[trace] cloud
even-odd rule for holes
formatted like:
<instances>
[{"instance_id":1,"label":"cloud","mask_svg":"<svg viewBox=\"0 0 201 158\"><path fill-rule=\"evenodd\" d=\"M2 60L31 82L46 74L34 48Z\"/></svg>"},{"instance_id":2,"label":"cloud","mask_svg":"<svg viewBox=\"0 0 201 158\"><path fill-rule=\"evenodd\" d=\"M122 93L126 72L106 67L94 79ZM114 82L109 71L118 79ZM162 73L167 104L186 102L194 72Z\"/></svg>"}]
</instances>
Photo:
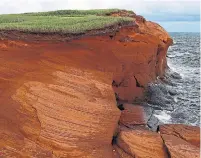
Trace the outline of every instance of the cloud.
<instances>
[{"instance_id":1,"label":"cloud","mask_svg":"<svg viewBox=\"0 0 201 158\"><path fill-rule=\"evenodd\" d=\"M195 1L191 0L185 1L187 0L1 0L0 7L0 14L18 13L31 12L35 12L55 10L68 9L89 9L112 8L116 8L127 9L132 10L138 14L145 16L148 19L156 21L199 21L200 13L200 4L199 0Z\"/></svg>"},{"instance_id":2,"label":"cloud","mask_svg":"<svg viewBox=\"0 0 201 158\"><path fill-rule=\"evenodd\" d=\"M67 1L65 0L1 0L0 7L0 14L20 13L29 12L34 12L47 11L51 10L66 9L67 7Z\"/></svg>"},{"instance_id":3,"label":"cloud","mask_svg":"<svg viewBox=\"0 0 201 158\"><path fill-rule=\"evenodd\" d=\"M143 15L148 19L155 21L200 21L200 2L198 1L181 1L183 0L172 1L168 0L170 1L159 1L159 3L155 1L150 1L145 4L147 8L150 12L144 12ZM152 7L155 6L155 8Z\"/></svg>"}]
</instances>

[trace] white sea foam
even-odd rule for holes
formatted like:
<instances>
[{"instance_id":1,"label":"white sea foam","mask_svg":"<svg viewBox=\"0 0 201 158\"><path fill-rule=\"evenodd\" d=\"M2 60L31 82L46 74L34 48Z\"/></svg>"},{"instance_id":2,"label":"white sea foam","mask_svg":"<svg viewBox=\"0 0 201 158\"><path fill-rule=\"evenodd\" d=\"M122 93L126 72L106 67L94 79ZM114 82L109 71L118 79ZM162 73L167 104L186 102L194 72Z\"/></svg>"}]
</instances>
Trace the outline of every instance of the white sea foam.
<instances>
[{"instance_id":1,"label":"white sea foam","mask_svg":"<svg viewBox=\"0 0 201 158\"><path fill-rule=\"evenodd\" d=\"M170 122L171 118L171 116L164 111L157 111L156 114L153 115L158 118L162 123L166 123Z\"/></svg>"},{"instance_id":2,"label":"white sea foam","mask_svg":"<svg viewBox=\"0 0 201 158\"><path fill-rule=\"evenodd\" d=\"M174 102L177 103L178 101L177 96L174 97Z\"/></svg>"},{"instance_id":3,"label":"white sea foam","mask_svg":"<svg viewBox=\"0 0 201 158\"><path fill-rule=\"evenodd\" d=\"M167 86L166 83L162 89L153 88L151 99L154 104L155 109L153 116L157 117L161 123L169 124L167 123L182 123L200 126L200 75L199 77L200 71L200 34L195 34L187 33L189 34L179 33L174 33L170 35L174 38L175 43L171 48L170 46L167 57L167 60L170 71L167 71L167 80L171 82ZM171 90L178 92L174 95L171 95L171 98L168 93L167 95L165 89L170 85ZM168 111L167 107L174 107L172 111ZM153 93L154 89L157 92ZM163 110L156 110L158 108Z\"/></svg>"},{"instance_id":4,"label":"white sea foam","mask_svg":"<svg viewBox=\"0 0 201 158\"><path fill-rule=\"evenodd\" d=\"M176 66L178 67L176 67L173 63L172 64L170 60L168 60L168 65L170 68L172 72L176 72L177 73L183 78L185 77L185 69L181 67Z\"/></svg>"}]
</instances>

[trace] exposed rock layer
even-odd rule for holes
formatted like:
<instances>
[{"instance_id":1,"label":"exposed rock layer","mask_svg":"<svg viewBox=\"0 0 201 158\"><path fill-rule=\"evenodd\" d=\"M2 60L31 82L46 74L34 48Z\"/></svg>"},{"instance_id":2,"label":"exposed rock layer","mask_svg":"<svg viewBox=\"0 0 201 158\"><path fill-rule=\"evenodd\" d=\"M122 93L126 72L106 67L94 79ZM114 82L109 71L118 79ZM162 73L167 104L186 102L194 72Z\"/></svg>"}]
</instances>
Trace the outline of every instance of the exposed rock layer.
<instances>
[{"instance_id":1,"label":"exposed rock layer","mask_svg":"<svg viewBox=\"0 0 201 158\"><path fill-rule=\"evenodd\" d=\"M0 139L0 154L6 157L10 157L14 155L17 157L62 157L105 158L120 157L124 158L137 157L145 157L149 155L159 157L168 157L159 134L143 129L130 129L123 127L117 130L121 112L116 105L116 97L119 102L134 102L143 99L145 87L150 82L163 75L167 66L166 59L166 53L168 48L172 41L168 34L157 24L150 22L139 16L134 16L135 26L125 26L112 32L107 33L97 36L88 36L67 42L39 42L35 41L31 42L23 41L13 41L6 39L0 41ZM134 117L127 115L125 110L122 114L121 119L123 125L134 124L139 121ZM117 138L117 145L112 146L112 140L114 134ZM153 146L146 146L150 142ZM127 108L128 112L135 113ZM142 118L143 125L143 116L138 116Z\"/></svg>"},{"instance_id":2,"label":"exposed rock layer","mask_svg":"<svg viewBox=\"0 0 201 158\"><path fill-rule=\"evenodd\" d=\"M159 127L159 131L165 144L166 145L171 157L174 158L188 158L190 157L195 158L199 158L200 156L200 128L186 125L178 124L176 125L170 124L168 125L162 125Z\"/></svg>"},{"instance_id":3,"label":"exposed rock layer","mask_svg":"<svg viewBox=\"0 0 201 158\"><path fill-rule=\"evenodd\" d=\"M132 126L139 125L146 125L146 122L144 108L142 106L136 105L124 104L123 107L123 112L122 110L121 115L119 123L120 124L124 125L124 126L132 128Z\"/></svg>"},{"instance_id":4,"label":"exposed rock layer","mask_svg":"<svg viewBox=\"0 0 201 158\"><path fill-rule=\"evenodd\" d=\"M191 144L185 141L184 140L172 135L164 135L166 134L162 135L162 137L169 152L171 158L200 158L200 151L198 147L194 146Z\"/></svg>"},{"instance_id":5,"label":"exposed rock layer","mask_svg":"<svg viewBox=\"0 0 201 158\"><path fill-rule=\"evenodd\" d=\"M196 146L199 147L200 147L200 129L199 127L195 127L186 125L178 124L179 125L170 124L168 125L161 125L159 128L161 134L170 135L175 136L184 140L191 144Z\"/></svg>"},{"instance_id":6,"label":"exposed rock layer","mask_svg":"<svg viewBox=\"0 0 201 158\"><path fill-rule=\"evenodd\" d=\"M117 141L117 145L127 153L132 156L134 157L147 158L167 158L168 156L165 150L163 143L163 141L158 133L147 130L148 129L140 128L139 127L131 130L129 129L122 130L119 134Z\"/></svg>"}]
</instances>

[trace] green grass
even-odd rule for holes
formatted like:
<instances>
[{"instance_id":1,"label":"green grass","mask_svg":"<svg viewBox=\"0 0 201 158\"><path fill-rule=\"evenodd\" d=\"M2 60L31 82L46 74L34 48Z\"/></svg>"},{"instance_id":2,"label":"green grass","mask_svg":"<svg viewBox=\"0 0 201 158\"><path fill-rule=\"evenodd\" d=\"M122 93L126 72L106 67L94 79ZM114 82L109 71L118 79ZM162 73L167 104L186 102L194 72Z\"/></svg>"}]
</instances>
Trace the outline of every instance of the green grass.
<instances>
[{"instance_id":1,"label":"green grass","mask_svg":"<svg viewBox=\"0 0 201 158\"><path fill-rule=\"evenodd\" d=\"M108 9L106 10L64 10L47 12L33 13L16 14L0 15L0 30L15 30L33 32L51 32L74 33L81 33L85 32L89 30L100 29L109 26L114 25L119 23L123 23L132 21L132 18L126 17L117 17L105 16L111 13L119 12L121 10L115 9Z\"/></svg>"},{"instance_id":2,"label":"green grass","mask_svg":"<svg viewBox=\"0 0 201 158\"><path fill-rule=\"evenodd\" d=\"M46 12L30 13L25 13L26 15L45 16L81 16L92 15L105 16L109 14L118 12L123 11L125 11L127 10L113 9L95 9L93 10L62 10L52 11ZM132 11L127 11L127 12L133 13L132 12Z\"/></svg>"}]
</instances>

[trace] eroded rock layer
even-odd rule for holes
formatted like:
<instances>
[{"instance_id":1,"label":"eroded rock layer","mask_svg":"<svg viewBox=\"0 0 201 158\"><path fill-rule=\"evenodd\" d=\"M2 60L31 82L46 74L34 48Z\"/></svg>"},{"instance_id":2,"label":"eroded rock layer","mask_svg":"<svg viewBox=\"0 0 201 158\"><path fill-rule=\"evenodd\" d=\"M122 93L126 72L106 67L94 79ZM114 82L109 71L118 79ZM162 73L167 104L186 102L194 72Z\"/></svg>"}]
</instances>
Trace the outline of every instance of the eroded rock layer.
<instances>
[{"instance_id":1,"label":"eroded rock layer","mask_svg":"<svg viewBox=\"0 0 201 158\"><path fill-rule=\"evenodd\" d=\"M136 15L134 19L135 26L125 26L117 31L103 34L98 36L87 36L79 39L66 42L35 41L31 42L23 41L12 41L8 39L1 39L0 44L0 154L6 157L44 157L65 157L69 158L73 157L94 158L130 157L139 156L146 150L145 156L152 154L152 149L157 155L157 157L166 157L162 141L158 134L147 131L142 131L144 136L144 141L156 144L147 149L133 149L128 151L117 146L112 147L112 139L116 132L121 113L117 106L116 99L120 102L126 102L131 103L137 100L143 99L145 87L150 82L163 75L167 66L166 59L166 53L168 48L172 41L168 34L158 25L148 21ZM137 131L121 132L119 139L123 141L130 141L126 135L130 135L139 141L141 138ZM129 118L121 118L124 122L133 124L136 121ZM129 146L137 146L141 144L132 144L132 140ZM157 143L152 137L157 137Z\"/></svg>"},{"instance_id":2,"label":"eroded rock layer","mask_svg":"<svg viewBox=\"0 0 201 158\"><path fill-rule=\"evenodd\" d=\"M127 153L133 157L148 158L167 158L168 156L165 150L163 143L163 141L158 133L150 131L141 127L142 128L137 127L139 128L129 129L125 129L121 131L120 132L117 141L117 145Z\"/></svg>"},{"instance_id":3,"label":"eroded rock layer","mask_svg":"<svg viewBox=\"0 0 201 158\"><path fill-rule=\"evenodd\" d=\"M166 145L171 158L190 158L188 157L196 158L200 158L200 149L198 147L194 146L191 144L185 141L184 140L172 135L164 135L166 134L162 135L163 141L164 139L165 145Z\"/></svg>"},{"instance_id":4,"label":"eroded rock layer","mask_svg":"<svg viewBox=\"0 0 201 158\"><path fill-rule=\"evenodd\" d=\"M170 124L168 125L162 125L159 127L159 131L170 155L173 158L188 158L190 157L195 158L199 158L200 156L200 128L198 127L191 126L179 124Z\"/></svg>"},{"instance_id":5,"label":"eroded rock layer","mask_svg":"<svg viewBox=\"0 0 201 158\"><path fill-rule=\"evenodd\" d=\"M170 124L168 125L161 125L159 128L160 133L162 134L175 136L182 139L195 146L200 147L200 128L198 127L191 126L187 125L177 124L178 125Z\"/></svg>"}]
</instances>

